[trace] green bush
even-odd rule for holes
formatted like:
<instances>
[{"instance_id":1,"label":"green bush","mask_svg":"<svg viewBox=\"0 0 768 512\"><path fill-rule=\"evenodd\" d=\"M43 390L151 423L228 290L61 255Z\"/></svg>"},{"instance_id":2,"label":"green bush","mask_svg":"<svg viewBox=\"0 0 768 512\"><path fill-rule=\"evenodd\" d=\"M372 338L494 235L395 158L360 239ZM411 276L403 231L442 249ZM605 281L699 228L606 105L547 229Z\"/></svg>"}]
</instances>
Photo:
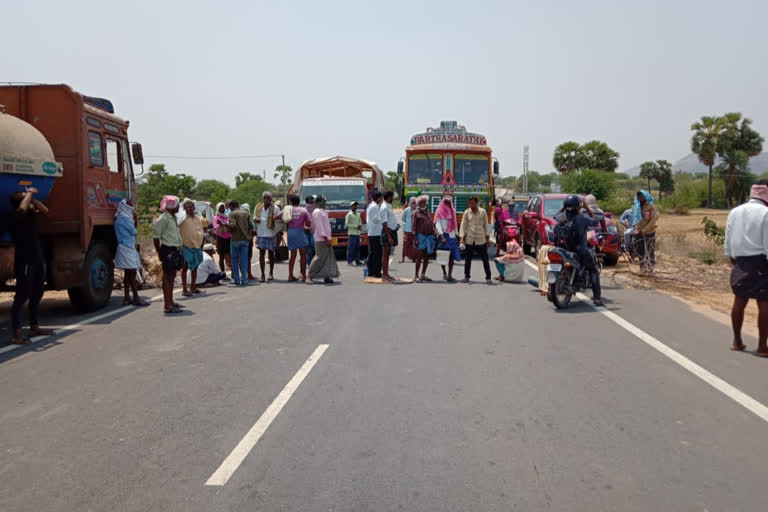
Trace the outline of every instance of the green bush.
<instances>
[{"instance_id":1,"label":"green bush","mask_svg":"<svg viewBox=\"0 0 768 512\"><path fill-rule=\"evenodd\" d=\"M629 197L617 195L600 201L600 207L606 212L611 212L617 218L627 209L632 207L633 203L632 199Z\"/></svg>"},{"instance_id":2,"label":"green bush","mask_svg":"<svg viewBox=\"0 0 768 512\"><path fill-rule=\"evenodd\" d=\"M614 173L589 169L581 171L572 171L565 174L560 178L560 182L563 192L570 193L575 193L592 194L600 201L611 197L616 187L616 178Z\"/></svg>"}]
</instances>

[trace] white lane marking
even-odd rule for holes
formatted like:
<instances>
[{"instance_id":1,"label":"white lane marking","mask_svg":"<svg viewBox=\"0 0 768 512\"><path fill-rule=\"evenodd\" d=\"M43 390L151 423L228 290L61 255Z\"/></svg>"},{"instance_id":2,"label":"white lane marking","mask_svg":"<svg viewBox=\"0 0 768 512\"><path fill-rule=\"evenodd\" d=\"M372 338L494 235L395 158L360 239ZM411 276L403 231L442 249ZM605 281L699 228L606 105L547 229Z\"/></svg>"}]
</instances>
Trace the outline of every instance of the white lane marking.
<instances>
[{"instance_id":1,"label":"white lane marking","mask_svg":"<svg viewBox=\"0 0 768 512\"><path fill-rule=\"evenodd\" d=\"M205 486L224 486L271 424L329 346L321 343L268 407L261 416L213 474L206 482Z\"/></svg>"},{"instance_id":2,"label":"white lane marking","mask_svg":"<svg viewBox=\"0 0 768 512\"><path fill-rule=\"evenodd\" d=\"M601 306L595 306L587 296L577 293L577 298L590 306L595 310L642 341L728 397L768 423L768 407L684 356L613 312ZM527 264L538 271L538 267L526 259Z\"/></svg>"},{"instance_id":3,"label":"white lane marking","mask_svg":"<svg viewBox=\"0 0 768 512\"><path fill-rule=\"evenodd\" d=\"M96 316L85 319L77 323L68 325L60 328L56 328L53 335L38 336L31 339L33 345L48 338L56 336L64 332L71 331L78 329L85 325L87 325L108 317L113 316L132 309L136 309L136 307L131 305L126 305L111 311L106 312ZM0 349L0 354L8 352L25 347L29 347L32 345L9 345ZM150 303L163 298L162 294L150 298ZM180 292L181 288L174 290L174 294Z\"/></svg>"}]
</instances>

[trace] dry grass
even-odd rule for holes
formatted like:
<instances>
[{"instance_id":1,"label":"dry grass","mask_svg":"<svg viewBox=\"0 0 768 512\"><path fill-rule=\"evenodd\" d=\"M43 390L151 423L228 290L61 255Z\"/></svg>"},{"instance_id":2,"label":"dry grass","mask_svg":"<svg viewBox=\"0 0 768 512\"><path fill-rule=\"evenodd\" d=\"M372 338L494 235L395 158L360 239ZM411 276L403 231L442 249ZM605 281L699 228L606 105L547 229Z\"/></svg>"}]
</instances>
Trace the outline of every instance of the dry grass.
<instances>
[{"instance_id":1,"label":"dry grass","mask_svg":"<svg viewBox=\"0 0 768 512\"><path fill-rule=\"evenodd\" d=\"M733 298L729 285L730 266L724 255L722 246L718 246L706 239L701 221L705 215L721 226L725 225L728 212L719 210L697 209L686 215L661 214L657 228L656 265L653 275L640 275L639 268L621 263L616 272L627 278L631 286L656 289L682 298L688 301L711 308L722 313L729 313ZM749 317L756 318L756 307L751 303L747 313ZM711 264L703 262L710 257L716 261ZM607 275L613 274L609 269Z\"/></svg>"}]
</instances>

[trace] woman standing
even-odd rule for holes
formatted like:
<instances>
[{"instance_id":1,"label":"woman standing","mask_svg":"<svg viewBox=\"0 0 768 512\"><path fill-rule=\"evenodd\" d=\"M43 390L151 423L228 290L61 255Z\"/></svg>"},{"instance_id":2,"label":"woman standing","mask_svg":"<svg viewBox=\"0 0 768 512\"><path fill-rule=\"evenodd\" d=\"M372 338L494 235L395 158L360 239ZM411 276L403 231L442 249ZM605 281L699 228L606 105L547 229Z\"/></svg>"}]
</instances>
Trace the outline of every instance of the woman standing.
<instances>
[{"instance_id":1,"label":"woman standing","mask_svg":"<svg viewBox=\"0 0 768 512\"><path fill-rule=\"evenodd\" d=\"M402 255L400 263L404 263L406 257L413 261L416 257L416 250L414 246L414 237L411 231L412 219L414 211L417 209L417 202L415 196L409 199L409 205L404 210L402 214L403 229L404 231Z\"/></svg>"},{"instance_id":2,"label":"woman standing","mask_svg":"<svg viewBox=\"0 0 768 512\"><path fill-rule=\"evenodd\" d=\"M509 201L506 199L501 199L494 209L494 227L496 243L496 257L500 255L502 247L506 247L506 242L505 229L509 220L511 219L511 214L509 210Z\"/></svg>"},{"instance_id":3,"label":"woman standing","mask_svg":"<svg viewBox=\"0 0 768 512\"><path fill-rule=\"evenodd\" d=\"M293 282L299 281L294 274L294 269L297 253L298 252L300 256L300 269L302 281L306 281L306 263L308 240L306 230L311 228L311 219L309 214L306 209L299 206L300 202L299 196L295 195L288 196L288 206L279 214L286 223L287 229L287 244L290 252L289 267L289 276L288 281Z\"/></svg>"},{"instance_id":4,"label":"woman standing","mask_svg":"<svg viewBox=\"0 0 768 512\"><path fill-rule=\"evenodd\" d=\"M230 249L231 233L221 227L228 224L228 216L226 212L226 207L224 203L218 203L216 212L212 223L214 232L216 239L217 251L219 255L219 265L221 272L226 272L226 266L231 267Z\"/></svg>"},{"instance_id":5,"label":"woman standing","mask_svg":"<svg viewBox=\"0 0 768 512\"><path fill-rule=\"evenodd\" d=\"M443 278L448 282L456 282L452 275L455 261L461 260L457 236L457 227L456 214L453 206L453 202L451 196L444 196L435 214L435 229L439 242L438 251L447 251L449 256L448 263L448 270L446 273L446 265L441 265L443 273Z\"/></svg>"},{"instance_id":6,"label":"woman standing","mask_svg":"<svg viewBox=\"0 0 768 512\"><path fill-rule=\"evenodd\" d=\"M329 218L326 209L326 200L323 196L319 195L315 197L315 208L312 214L312 224L315 243L315 258L310 266L308 284L312 284L312 280L322 278L326 284L334 283L333 278L338 278L340 274L336 259L334 254L332 242L332 233Z\"/></svg>"},{"instance_id":7,"label":"woman standing","mask_svg":"<svg viewBox=\"0 0 768 512\"><path fill-rule=\"evenodd\" d=\"M115 256L115 267L124 271L123 283L125 296L123 305L146 306L150 304L138 295L137 273L141 265L141 259L136 247L137 221L133 207L124 199L117 206L114 227L118 244ZM133 294L133 300L130 295L131 290Z\"/></svg>"}]
</instances>

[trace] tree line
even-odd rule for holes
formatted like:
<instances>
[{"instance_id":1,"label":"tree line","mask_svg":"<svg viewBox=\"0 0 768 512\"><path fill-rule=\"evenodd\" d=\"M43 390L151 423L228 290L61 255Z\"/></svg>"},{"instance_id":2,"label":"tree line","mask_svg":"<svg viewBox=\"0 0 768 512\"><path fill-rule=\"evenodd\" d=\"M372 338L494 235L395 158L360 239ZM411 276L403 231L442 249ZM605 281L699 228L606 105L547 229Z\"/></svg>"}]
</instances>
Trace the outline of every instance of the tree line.
<instances>
[{"instance_id":1,"label":"tree line","mask_svg":"<svg viewBox=\"0 0 768 512\"><path fill-rule=\"evenodd\" d=\"M234 187L215 179L198 180L194 177L183 173L171 173L163 163L151 165L147 173L140 178L137 184L137 212L142 221L150 222L156 213L161 199L166 195L175 195L181 198L187 197L215 204L233 199L241 203L258 204L264 191L276 191L280 193L287 191L291 184L292 168L287 165L278 165L275 169L273 177L280 184L276 185L263 179L261 175L248 172L241 172L236 176Z\"/></svg>"}]
</instances>

